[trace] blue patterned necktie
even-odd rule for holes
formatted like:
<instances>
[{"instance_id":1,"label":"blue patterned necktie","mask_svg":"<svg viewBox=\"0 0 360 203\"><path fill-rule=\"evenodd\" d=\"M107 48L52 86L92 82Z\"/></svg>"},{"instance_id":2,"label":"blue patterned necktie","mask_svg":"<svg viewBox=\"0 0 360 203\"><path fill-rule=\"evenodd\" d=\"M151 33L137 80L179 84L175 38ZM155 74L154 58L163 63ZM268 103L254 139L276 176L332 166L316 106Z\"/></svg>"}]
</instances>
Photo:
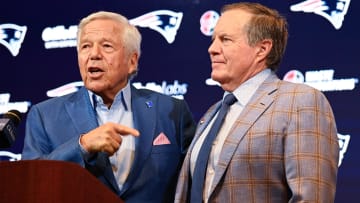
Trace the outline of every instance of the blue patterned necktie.
<instances>
[{"instance_id":1,"label":"blue patterned necktie","mask_svg":"<svg viewBox=\"0 0 360 203\"><path fill-rule=\"evenodd\" d=\"M191 203L201 203L202 201L203 192L206 173L207 165L213 142L219 131L222 125L229 108L233 104L237 101L237 100L233 94L229 94L225 96L225 97L217 117L212 126L202 145L197 158L193 174L191 189Z\"/></svg>"}]
</instances>

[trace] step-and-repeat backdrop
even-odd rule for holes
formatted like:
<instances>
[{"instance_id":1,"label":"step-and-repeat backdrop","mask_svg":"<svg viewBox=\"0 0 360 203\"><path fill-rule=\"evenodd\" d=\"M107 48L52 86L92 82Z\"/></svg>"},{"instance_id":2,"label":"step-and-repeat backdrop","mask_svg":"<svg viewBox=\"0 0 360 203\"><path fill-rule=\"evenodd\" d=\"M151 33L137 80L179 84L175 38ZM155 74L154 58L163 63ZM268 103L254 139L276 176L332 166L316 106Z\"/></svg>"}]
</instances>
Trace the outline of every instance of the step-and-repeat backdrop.
<instances>
[{"instance_id":1,"label":"step-and-repeat backdrop","mask_svg":"<svg viewBox=\"0 0 360 203\"><path fill-rule=\"evenodd\" d=\"M179 0L133 0L129 1L111 0L104 1L98 0L75 1L71 0L49 1L14 0L1 2L0 13L0 115L14 108L22 113L23 120L17 128L17 139L11 147L0 149L0 161L20 161L23 144L26 115L31 106L48 98L61 96L78 90L82 84L77 64L76 47L76 39L77 25L80 19L92 12L102 10L118 12L129 18L132 24L138 27L143 36L142 51L139 67L139 73L133 82L136 87L152 89L187 101L194 115L198 121L208 107L222 97L222 90L210 77L211 68L207 49L210 44L212 31L218 18L221 5L235 1ZM359 26L360 12L359 1L353 0L259 0L259 2L278 10L288 19L290 35L287 50L278 73L279 77L288 81L304 83L321 90L327 97L333 108L337 123L340 152L338 182L336 202L353 202L359 191L360 177L360 139L360 101L359 88L360 66L359 58L360 36Z\"/></svg>"}]
</instances>

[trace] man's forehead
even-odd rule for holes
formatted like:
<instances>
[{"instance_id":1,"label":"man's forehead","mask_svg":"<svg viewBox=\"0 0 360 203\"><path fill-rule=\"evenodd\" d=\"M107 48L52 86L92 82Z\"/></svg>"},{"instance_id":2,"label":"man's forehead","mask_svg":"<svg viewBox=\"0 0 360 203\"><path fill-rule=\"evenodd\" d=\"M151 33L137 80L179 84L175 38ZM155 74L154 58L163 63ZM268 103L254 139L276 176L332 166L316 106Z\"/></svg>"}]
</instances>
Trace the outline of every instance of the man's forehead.
<instances>
[{"instance_id":1,"label":"man's forehead","mask_svg":"<svg viewBox=\"0 0 360 203\"><path fill-rule=\"evenodd\" d=\"M252 14L243 10L239 9L233 9L235 10L230 10L223 13L222 14L219 19L215 27L215 30L232 29L237 29L241 28L248 23L252 16Z\"/></svg>"}]
</instances>

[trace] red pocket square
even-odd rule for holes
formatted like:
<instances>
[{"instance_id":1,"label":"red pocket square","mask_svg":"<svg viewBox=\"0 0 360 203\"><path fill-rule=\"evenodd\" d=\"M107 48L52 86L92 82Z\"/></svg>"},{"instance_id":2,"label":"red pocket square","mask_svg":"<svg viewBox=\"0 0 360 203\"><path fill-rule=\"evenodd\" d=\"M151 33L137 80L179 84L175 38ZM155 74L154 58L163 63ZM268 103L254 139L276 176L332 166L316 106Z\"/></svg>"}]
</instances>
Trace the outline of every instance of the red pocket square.
<instances>
[{"instance_id":1,"label":"red pocket square","mask_svg":"<svg viewBox=\"0 0 360 203\"><path fill-rule=\"evenodd\" d=\"M162 132L156 137L157 138L153 141L153 145L160 145L171 144L169 140L166 135Z\"/></svg>"}]
</instances>

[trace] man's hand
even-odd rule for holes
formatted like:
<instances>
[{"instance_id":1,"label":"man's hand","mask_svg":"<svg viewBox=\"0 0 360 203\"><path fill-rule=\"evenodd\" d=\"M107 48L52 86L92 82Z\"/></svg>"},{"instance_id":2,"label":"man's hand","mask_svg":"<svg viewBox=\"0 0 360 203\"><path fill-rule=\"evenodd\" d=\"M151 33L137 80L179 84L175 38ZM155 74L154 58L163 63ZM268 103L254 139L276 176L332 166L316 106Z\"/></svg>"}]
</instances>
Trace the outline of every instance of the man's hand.
<instances>
[{"instance_id":1,"label":"man's hand","mask_svg":"<svg viewBox=\"0 0 360 203\"><path fill-rule=\"evenodd\" d=\"M109 122L104 124L81 136L80 143L84 149L91 153L102 152L106 152L110 156L114 154L119 148L122 142L122 139L120 135L124 136L128 135L139 136L139 132L135 129L131 128L118 124Z\"/></svg>"}]
</instances>

